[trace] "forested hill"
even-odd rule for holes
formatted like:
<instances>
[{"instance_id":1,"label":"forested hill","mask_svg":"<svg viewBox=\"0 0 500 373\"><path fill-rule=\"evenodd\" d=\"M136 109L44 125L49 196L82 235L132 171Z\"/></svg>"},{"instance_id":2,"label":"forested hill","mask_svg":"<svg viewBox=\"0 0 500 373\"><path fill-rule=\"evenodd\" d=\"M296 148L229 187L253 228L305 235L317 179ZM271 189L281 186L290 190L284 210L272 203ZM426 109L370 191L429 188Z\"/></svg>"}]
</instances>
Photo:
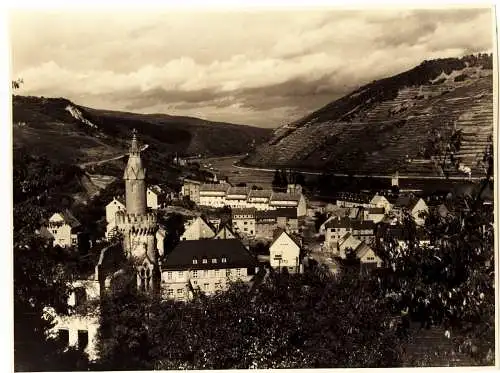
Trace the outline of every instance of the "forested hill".
<instances>
[{"instance_id":1,"label":"forested hill","mask_svg":"<svg viewBox=\"0 0 500 373\"><path fill-rule=\"evenodd\" d=\"M255 145L267 141L271 133L269 129L226 123L206 121L198 118L174 116L163 114L138 114L87 108L76 104L64 98L49 98L26 96L13 96L13 121L14 147L23 146L29 147L34 154L46 156L50 159L79 163L99 160L121 154L127 149L133 127L138 131L142 141L148 144L153 151L163 154L195 155L200 154L214 156L233 155L247 152Z\"/></svg>"},{"instance_id":2,"label":"forested hill","mask_svg":"<svg viewBox=\"0 0 500 373\"><path fill-rule=\"evenodd\" d=\"M256 149L245 161L249 165L264 167L291 167L371 174L387 174L396 171L409 174L434 174L435 171L426 148L429 138L437 129L444 137L454 130L462 130L462 144L458 157L464 166L472 168L473 174L481 169L477 164L493 133L493 110L492 55L481 54L457 58L450 58L425 61L414 68L394 76L372 82L302 118L275 131L271 140Z\"/></svg>"}]
</instances>

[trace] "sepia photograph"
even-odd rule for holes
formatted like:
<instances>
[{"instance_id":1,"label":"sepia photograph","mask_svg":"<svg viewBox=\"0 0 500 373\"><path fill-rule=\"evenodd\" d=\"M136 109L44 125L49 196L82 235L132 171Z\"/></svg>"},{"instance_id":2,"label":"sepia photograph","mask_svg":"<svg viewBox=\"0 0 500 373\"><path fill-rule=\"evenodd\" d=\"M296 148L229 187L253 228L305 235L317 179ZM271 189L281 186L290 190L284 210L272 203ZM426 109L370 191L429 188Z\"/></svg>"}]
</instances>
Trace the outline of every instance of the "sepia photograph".
<instances>
[{"instance_id":1,"label":"sepia photograph","mask_svg":"<svg viewBox=\"0 0 500 373\"><path fill-rule=\"evenodd\" d=\"M12 166L12 302L14 371L113 371L356 368L497 367L496 324L495 197L498 75L495 8L491 6L393 7L373 4L369 7L204 7L11 9L6 17L9 52L8 91Z\"/></svg>"}]
</instances>

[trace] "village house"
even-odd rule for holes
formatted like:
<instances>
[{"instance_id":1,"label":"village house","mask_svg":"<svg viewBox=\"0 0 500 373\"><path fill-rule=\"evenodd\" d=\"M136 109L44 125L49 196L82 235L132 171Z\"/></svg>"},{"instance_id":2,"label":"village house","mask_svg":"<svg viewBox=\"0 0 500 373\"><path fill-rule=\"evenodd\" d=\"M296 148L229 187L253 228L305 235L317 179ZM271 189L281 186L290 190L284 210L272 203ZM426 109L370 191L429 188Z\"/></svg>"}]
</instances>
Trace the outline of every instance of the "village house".
<instances>
[{"instance_id":1,"label":"village house","mask_svg":"<svg viewBox=\"0 0 500 373\"><path fill-rule=\"evenodd\" d=\"M164 190L160 187L158 185L154 185L147 188L146 201L147 199L147 207L148 207L154 210L165 207L166 203L166 194Z\"/></svg>"},{"instance_id":2,"label":"village house","mask_svg":"<svg viewBox=\"0 0 500 373\"><path fill-rule=\"evenodd\" d=\"M408 248L408 244L409 240L414 239L417 244L421 247L431 247L431 242L430 238L423 229L418 229L413 234L401 224L381 224L377 231L377 240L379 245L382 245L386 243L394 240L397 246L398 250L405 250Z\"/></svg>"},{"instance_id":3,"label":"village house","mask_svg":"<svg viewBox=\"0 0 500 373\"><path fill-rule=\"evenodd\" d=\"M262 211L256 211L255 216L255 238L260 239L271 240L275 231L277 228L277 218L274 210L266 210Z\"/></svg>"},{"instance_id":4,"label":"village house","mask_svg":"<svg viewBox=\"0 0 500 373\"><path fill-rule=\"evenodd\" d=\"M271 198L272 192L273 194L272 190L251 190L248 195L248 205L253 207L260 211L270 210L269 209L269 202Z\"/></svg>"},{"instance_id":5,"label":"village house","mask_svg":"<svg viewBox=\"0 0 500 373\"><path fill-rule=\"evenodd\" d=\"M67 211L55 213L48 219L48 222L41 227L40 234L50 240L52 240L53 246L68 247L77 247L79 244L79 238L82 232L82 226L78 220L73 216L69 210L65 210Z\"/></svg>"},{"instance_id":6,"label":"village house","mask_svg":"<svg viewBox=\"0 0 500 373\"><path fill-rule=\"evenodd\" d=\"M225 201L225 205L230 207L234 209L238 209L249 207L253 207L255 206L250 206L247 202L249 190L245 187L231 187L226 191Z\"/></svg>"},{"instance_id":7,"label":"village house","mask_svg":"<svg viewBox=\"0 0 500 373\"><path fill-rule=\"evenodd\" d=\"M336 205L339 207L362 207L367 208L371 207L371 200L368 196L364 194L354 193L339 193L336 197Z\"/></svg>"},{"instance_id":8,"label":"village house","mask_svg":"<svg viewBox=\"0 0 500 373\"><path fill-rule=\"evenodd\" d=\"M185 179L184 178L183 183L181 190L181 194L183 197L187 197L192 201L197 204L200 204L200 189L202 182L190 179Z\"/></svg>"},{"instance_id":9,"label":"village house","mask_svg":"<svg viewBox=\"0 0 500 373\"><path fill-rule=\"evenodd\" d=\"M213 239L239 239L239 238L226 223L225 225L221 226L221 227L217 232Z\"/></svg>"},{"instance_id":10,"label":"village house","mask_svg":"<svg viewBox=\"0 0 500 373\"><path fill-rule=\"evenodd\" d=\"M353 220L348 217L332 219L327 223L325 225L325 246L330 246L342 238L346 233L350 233L356 238L367 243L371 242L375 235L375 225L373 221L367 220Z\"/></svg>"},{"instance_id":11,"label":"village house","mask_svg":"<svg viewBox=\"0 0 500 373\"><path fill-rule=\"evenodd\" d=\"M233 187L228 184L218 183L204 183L199 186L199 205L204 206L218 208L226 206L233 208L254 208L257 210L274 210L280 208L296 208L298 217L304 217L307 213L307 203L300 186L296 185L292 185L288 188L289 192L285 193L268 190L250 190L246 187ZM191 181L185 181L185 189L183 185L183 195L187 195L187 193L192 193L191 189L196 188Z\"/></svg>"},{"instance_id":12,"label":"village house","mask_svg":"<svg viewBox=\"0 0 500 373\"><path fill-rule=\"evenodd\" d=\"M277 228L284 229L287 233L294 234L299 234L299 223L297 214L297 210L293 208L281 208L273 211L276 217Z\"/></svg>"},{"instance_id":13,"label":"village house","mask_svg":"<svg viewBox=\"0 0 500 373\"><path fill-rule=\"evenodd\" d=\"M342 259L346 259L349 252L352 252L360 260L361 270L368 270L381 267L383 263L382 259L376 255L370 245L363 241L356 238L350 233L346 233L331 249L332 254Z\"/></svg>"},{"instance_id":14,"label":"village house","mask_svg":"<svg viewBox=\"0 0 500 373\"><path fill-rule=\"evenodd\" d=\"M200 216L187 223L184 233L181 235L180 239L181 241L188 240L195 240L210 239L214 237L216 233L210 223L209 223L202 217Z\"/></svg>"},{"instance_id":15,"label":"village house","mask_svg":"<svg viewBox=\"0 0 500 373\"><path fill-rule=\"evenodd\" d=\"M220 208L226 206L226 196L227 192L230 186L229 184L211 184L205 183L200 186L199 193L199 205L204 206Z\"/></svg>"},{"instance_id":16,"label":"village house","mask_svg":"<svg viewBox=\"0 0 500 373\"><path fill-rule=\"evenodd\" d=\"M196 290L209 295L221 290L225 290L231 281L237 281L250 282L258 271L258 263L254 256L247 250L238 239L215 239L203 241L181 241L165 259L162 263L161 290L164 298L180 300L187 300L191 298Z\"/></svg>"},{"instance_id":17,"label":"village house","mask_svg":"<svg viewBox=\"0 0 500 373\"><path fill-rule=\"evenodd\" d=\"M425 201L421 198L417 198L411 195L404 195L399 197L396 201L394 205L393 212L400 221L403 213L406 212L410 214L413 218L418 226L421 226L425 224L425 215L429 213L429 209Z\"/></svg>"},{"instance_id":18,"label":"village house","mask_svg":"<svg viewBox=\"0 0 500 373\"><path fill-rule=\"evenodd\" d=\"M381 207L371 207L371 208L364 210L364 219L373 221L376 224L380 222L384 219L385 215L385 208Z\"/></svg>"},{"instance_id":19,"label":"village house","mask_svg":"<svg viewBox=\"0 0 500 373\"><path fill-rule=\"evenodd\" d=\"M269 249L270 255L270 263L271 267L278 271L286 270L290 273L302 273L303 269L301 262L301 244L291 235L284 231L279 229L275 234L275 239L271 244Z\"/></svg>"},{"instance_id":20,"label":"village house","mask_svg":"<svg viewBox=\"0 0 500 373\"><path fill-rule=\"evenodd\" d=\"M377 194L371 199L370 204L372 208L380 208L384 209L384 213L385 213L389 212L392 208L392 204L388 201L386 197L378 194Z\"/></svg>"},{"instance_id":21,"label":"village house","mask_svg":"<svg viewBox=\"0 0 500 373\"><path fill-rule=\"evenodd\" d=\"M232 209L232 213L231 217L232 223L232 227L235 233L243 237L251 237L255 236L256 223L255 220L256 208L240 208L238 209Z\"/></svg>"}]
</instances>

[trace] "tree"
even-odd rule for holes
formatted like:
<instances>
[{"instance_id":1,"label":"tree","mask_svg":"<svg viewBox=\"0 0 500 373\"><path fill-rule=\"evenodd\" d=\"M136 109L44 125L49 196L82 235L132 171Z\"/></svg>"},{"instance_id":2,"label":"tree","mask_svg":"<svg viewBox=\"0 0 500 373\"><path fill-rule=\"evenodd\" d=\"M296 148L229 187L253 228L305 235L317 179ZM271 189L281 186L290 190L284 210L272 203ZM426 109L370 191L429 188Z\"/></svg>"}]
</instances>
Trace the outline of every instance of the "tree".
<instances>
[{"instance_id":1,"label":"tree","mask_svg":"<svg viewBox=\"0 0 500 373\"><path fill-rule=\"evenodd\" d=\"M281 190L283 184L282 173L281 174L280 170L276 169L273 179L272 183L272 187L273 191L277 192L277 191Z\"/></svg>"},{"instance_id":2,"label":"tree","mask_svg":"<svg viewBox=\"0 0 500 373\"><path fill-rule=\"evenodd\" d=\"M316 232L319 232L319 230L322 224L326 221L328 217L327 214L319 212L315 212L315 222L314 220L315 228Z\"/></svg>"},{"instance_id":3,"label":"tree","mask_svg":"<svg viewBox=\"0 0 500 373\"><path fill-rule=\"evenodd\" d=\"M68 286L69 274L64 265L66 257L63 251L57 251L41 238L32 235L16 240L14 250L14 363L16 371L63 370L80 370L87 365L87 358L83 353L71 349L65 353L66 345L57 339L50 338L48 333L54 325L54 319L45 312L46 307L53 307L57 313L62 314L67 313L67 297L70 290Z\"/></svg>"},{"instance_id":4,"label":"tree","mask_svg":"<svg viewBox=\"0 0 500 373\"><path fill-rule=\"evenodd\" d=\"M179 242L181 237L185 230L184 225L185 221L183 215L177 213L173 213L166 216L160 217L160 221L165 227L166 232L166 236L164 241L164 245L165 249L164 251L165 255L169 253Z\"/></svg>"}]
</instances>

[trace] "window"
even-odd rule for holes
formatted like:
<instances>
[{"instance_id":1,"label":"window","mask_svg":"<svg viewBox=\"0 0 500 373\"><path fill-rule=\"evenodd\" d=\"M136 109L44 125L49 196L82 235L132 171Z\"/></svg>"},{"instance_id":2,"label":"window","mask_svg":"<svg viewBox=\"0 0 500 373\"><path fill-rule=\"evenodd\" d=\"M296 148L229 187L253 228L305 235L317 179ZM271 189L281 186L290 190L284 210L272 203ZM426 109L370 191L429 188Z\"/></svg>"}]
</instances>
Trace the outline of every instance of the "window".
<instances>
[{"instance_id":1,"label":"window","mask_svg":"<svg viewBox=\"0 0 500 373\"><path fill-rule=\"evenodd\" d=\"M215 258L213 258L212 261L213 264L216 264L217 263L217 259Z\"/></svg>"},{"instance_id":2,"label":"window","mask_svg":"<svg viewBox=\"0 0 500 373\"><path fill-rule=\"evenodd\" d=\"M197 264L198 262L196 258L193 259L193 264Z\"/></svg>"},{"instance_id":3,"label":"window","mask_svg":"<svg viewBox=\"0 0 500 373\"><path fill-rule=\"evenodd\" d=\"M183 293L183 289L177 289L177 293L178 295L182 295Z\"/></svg>"},{"instance_id":4,"label":"window","mask_svg":"<svg viewBox=\"0 0 500 373\"><path fill-rule=\"evenodd\" d=\"M198 282L195 280L193 281L193 285L197 285Z\"/></svg>"},{"instance_id":5,"label":"window","mask_svg":"<svg viewBox=\"0 0 500 373\"><path fill-rule=\"evenodd\" d=\"M248 230L248 228L246 227L244 227L244 231L247 232Z\"/></svg>"},{"instance_id":6,"label":"window","mask_svg":"<svg viewBox=\"0 0 500 373\"><path fill-rule=\"evenodd\" d=\"M222 257L221 262L223 263L227 263L227 258L226 257Z\"/></svg>"},{"instance_id":7,"label":"window","mask_svg":"<svg viewBox=\"0 0 500 373\"><path fill-rule=\"evenodd\" d=\"M197 278L198 276L198 271L197 270L193 270L192 273L193 278Z\"/></svg>"},{"instance_id":8,"label":"window","mask_svg":"<svg viewBox=\"0 0 500 373\"><path fill-rule=\"evenodd\" d=\"M221 289L221 284L222 283L218 282L216 283L215 284L215 288L217 289Z\"/></svg>"},{"instance_id":9,"label":"window","mask_svg":"<svg viewBox=\"0 0 500 373\"><path fill-rule=\"evenodd\" d=\"M178 277L181 278L183 277L183 272L182 271L178 271Z\"/></svg>"},{"instance_id":10,"label":"window","mask_svg":"<svg viewBox=\"0 0 500 373\"><path fill-rule=\"evenodd\" d=\"M226 277L230 277L231 273L231 269L226 269Z\"/></svg>"},{"instance_id":11,"label":"window","mask_svg":"<svg viewBox=\"0 0 500 373\"><path fill-rule=\"evenodd\" d=\"M215 277L219 277L219 270L217 269L215 269L214 272Z\"/></svg>"},{"instance_id":12,"label":"window","mask_svg":"<svg viewBox=\"0 0 500 373\"><path fill-rule=\"evenodd\" d=\"M202 261L203 264L207 264L207 260L205 257Z\"/></svg>"},{"instance_id":13,"label":"window","mask_svg":"<svg viewBox=\"0 0 500 373\"><path fill-rule=\"evenodd\" d=\"M85 303L87 299L87 295L84 287L77 287L75 290L75 306L79 306Z\"/></svg>"},{"instance_id":14,"label":"window","mask_svg":"<svg viewBox=\"0 0 500 373\"><path fill-rule=\"evenodd\" d=\"M239 268L235 271L237 272L237 276L241 276L241 269Z\"/></svg>"},{"instance_id":15,"label":"window","mask_svg":"<svg viewBox=\"0 0 500 373\"><path fill-rule=\"evenodd\" d=\"M167 279L171 280L172 278L172 272L168 271L170 272L167 272Z\"/></svg>"},{"instance_id":16,"label":"window","mask_svg":"<svg viewBox=\"0 0 500 373\"><path fill-rule=\"evenodd\" d=\"M367 257L368 262L369 261L372 261L376 259L372 256L371 256Z\"/></svg>"},{"instance_id":17,"label":"window","mask_svg":"<svg viewBox=\"0 0 500 373\"><path fill-rule=\"evenodd\" d=\"M78 330L78 340L77 345L80 350L81 350L85 349L88 345L88 331L86 330Z\"/></svg>"},{"instance_id":18,"label":"window","mask_svg":"<svg viewBox=\"0 0 500 373\"><path fill-rule=\"evenodd\" d=\"M250 234L253 234L253 230L250 230Z\"/></svg>"},{"instance_id":19,"label":"window","mask_svg":"<svg viewBox=\"0 0 500 373\"><path fill-rule=\"evenodd\" d=\"M203 273L204 277L208 277L209 275L209 271L208 270L204 270Z\"/></svg>"},{"instance_id":20,"label":"window","mask_svg":"<svg viewBox=\"0 0 500 373\"><path fill-rule=\"evenodd\" d=\"M66 345L69 345L69 330L67 329L59 329L57 335L57 337L60 341Z\"/></svg>"},{"instance_id":21,"label":"window","mask_svg":"<svg viewBox=\"0 0 500 373\"><path fill-rule=\"evenodd\" d=\"M244 221L244 225L247 225L247 221Z\"/></svg>"},{"instance_id":22,"label":"window","mask_svg":"<svg viewBox=\"0 0 500 373\"><path fill-rule=\"evenodd\" d=\"M277 254L274 256L274 260L282 260L282 255L281 254Z\"/></svg>"},{"instance_id":23,"label":"window","mask_svg":"<svg viewBox=\"0 0 500 373\"><path fill-rule=\"evenodd\" d=\"M209 284L208 283L204 283L203 288L206 292L209 288Z\"/></svg>"},{"instance_id":24,"label":"window","mask_svg":"<svg viewBox=\"0 0 500 373\"><path fill-rule=\"evenodd\" d=\"M167 294L170 298L171 297L174 295L173 289L169 289L167 290Z\"/></svg>"}]
</instances>

